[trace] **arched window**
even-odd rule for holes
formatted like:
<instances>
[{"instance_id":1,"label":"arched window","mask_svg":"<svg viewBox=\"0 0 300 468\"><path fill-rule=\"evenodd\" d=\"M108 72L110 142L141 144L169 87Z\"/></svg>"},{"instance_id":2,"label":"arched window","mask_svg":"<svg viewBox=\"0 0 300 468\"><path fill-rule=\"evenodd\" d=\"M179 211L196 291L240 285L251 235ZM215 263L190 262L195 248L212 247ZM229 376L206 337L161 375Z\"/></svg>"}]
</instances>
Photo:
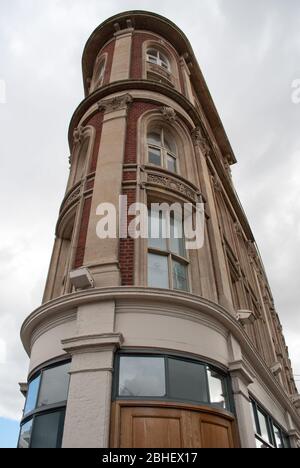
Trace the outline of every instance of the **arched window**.
<instances>
[{"instance_id":1,"label":"arched window","mask_svg":"<svg viewBox=\"0 0 300 468\"><path fill-rule=\"evenodd\" d=\"M177 151L176 143L172 137L165 129L161 128L162 129L152 130L148 133L147 143L148 145L148 162L151 164L162 167L172 172L176 173L178 172Z\"/></svg>"},{"instance_id":2,"label":"arched window","mask_svg":"<svg viewBox=\"0 0 300 468\"><path fill-rule=\"evenodd\" d=\"M96 83L100 86L102 84L104 76L105 68L105 61L106 60L102 59L98 67L97 67L95 79Z\"/></svg>"},{"instance_id":3,"label":"arched window","mask_svg":"<svg viewBox=\"0 0 300 468\"><path fill-rule=\"evenodd\" d=\"M150 63L160 66L166 70L171 71L170 62L166 55L161 52L160 50L152 48L151 48L147 50L147 61Z\"/></svg>"},{"instance_id":4,"label":"arched window","mask_svg":"<svg viewBox=\"0 0 300 468\"><path fill-rule=\"evenodd\" d=\"M97 60L94 70L93 78L92 83L90 90L91 92L103 85L105 70L106 61L105 57L102 57L98 62Z\"/></svg>"},{"instance_id":5,"label":"arched window","mask_svg":"<svg viewBox=\"0 0 300 468\"><path fill-rule=\"evenodd\" d=\"M82 178L83 178L86 165L86 162L89 145L90 139L86 137L81 147L79 152L78 157L76 172L75 179L75 183L79 182Z\"/></svg>"}]
</instances>

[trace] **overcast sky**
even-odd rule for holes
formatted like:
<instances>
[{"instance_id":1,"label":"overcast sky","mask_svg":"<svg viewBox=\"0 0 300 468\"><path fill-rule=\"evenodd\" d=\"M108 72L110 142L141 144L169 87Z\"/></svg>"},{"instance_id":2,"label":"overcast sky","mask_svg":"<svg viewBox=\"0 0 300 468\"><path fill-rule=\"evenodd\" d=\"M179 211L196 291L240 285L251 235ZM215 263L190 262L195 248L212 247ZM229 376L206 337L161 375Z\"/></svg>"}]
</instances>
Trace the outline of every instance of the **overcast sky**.
<instances>
[{"instance_id":1,"label":"overcast sky","mask_svg":"<svg viewBox=\"0 0 300 468\"><path fill-rule=\"evenodd\" d=\"M68 175L68 157L67 130L72 113L83 97L81 74L81 55L89 35L106 18L123 10L140 9L155 11L174 21L190 39L238 160L233 170L234 180L262 254L293 361L295 374L300 374L300 316L298 308L300 303L300 171L300 105L292 102L292 84L300 75L300 0L191 0L184 2L173 0L132 1L126 0L2 0L0 8L0 102L4 82L6 86L6 103L0 103L0 171L1 176L0 285L0 418L20 419L23 402L18 390L18 382L26 380L28 361L19 339L19 330L23 319L40 304L54 239L54 230Z\"/></svg>"}]
</instances>

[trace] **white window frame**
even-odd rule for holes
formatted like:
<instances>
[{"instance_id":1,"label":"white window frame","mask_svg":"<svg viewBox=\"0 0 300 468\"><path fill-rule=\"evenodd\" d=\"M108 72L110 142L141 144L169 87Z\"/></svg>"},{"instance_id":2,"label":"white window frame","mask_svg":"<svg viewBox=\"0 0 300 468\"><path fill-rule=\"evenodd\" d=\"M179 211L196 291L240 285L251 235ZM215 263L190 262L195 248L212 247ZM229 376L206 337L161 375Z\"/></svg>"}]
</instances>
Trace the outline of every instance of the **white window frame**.
<instances>
[{"instance_id":1,"label":"white window frame","mask_svg":"<svg viewBox=\"0 0 300 468\"><path fill-rule=\"evenodd\" d=\"M172 246L171 239L164 239L166 244L166 248L164 249L153 247L148 242L147 255L147 263L149 267L149 256L150 254L159 256L163 257L167 257L168 265L168 279L169 289L179 291L188 292L190 291L189 272L189 263L190 265L184 239L184 257L172 250ZM175 262L179 263L185 268L186 274L186 279L187 289L179 289L174 287L173 266ZM149 286L149 269L147 269L147 283Z\"/></svg>"},{"instance_id":2,"label":"white window frame","mask_svg":"<svg viewBox=\"0 0 300 468\"><path fill-rule=\"evenodd\" d=\"M175 174L179 174L179 168L178 159L177 152L178 154L176 142L174 140L174 145L176 150L175 154L170 148L167 148L166 143L166 133L167 133L163 127L159 129L155 129L148 131L147 138L148 159L148 163L154 166L161 167ZM149 154L151 149L153 149L160 152L161 163L159 166L155 164L150 162L149 158ZM149 135L154 134L160 135L160 146L149 142ZM175 159L175 164L176 170L174 171L170 170L168 166L169 158ZM172 138L172 135L169 136Z\"/></svg>"},{"instance_id":3,"label":"white window frame","mask_svg":"<svg viewBox=\"0 0 300 468\"><path fill-rule=\"evenodd\" d=\"M171 67L170 62L167 56L158 49L155 48L155 47L151 47L147 49L146 57L147 55L147 62L150 63L157 65L171 73ZM155 52L155 54L152 53Z\"/></svg>"}]
</instances>

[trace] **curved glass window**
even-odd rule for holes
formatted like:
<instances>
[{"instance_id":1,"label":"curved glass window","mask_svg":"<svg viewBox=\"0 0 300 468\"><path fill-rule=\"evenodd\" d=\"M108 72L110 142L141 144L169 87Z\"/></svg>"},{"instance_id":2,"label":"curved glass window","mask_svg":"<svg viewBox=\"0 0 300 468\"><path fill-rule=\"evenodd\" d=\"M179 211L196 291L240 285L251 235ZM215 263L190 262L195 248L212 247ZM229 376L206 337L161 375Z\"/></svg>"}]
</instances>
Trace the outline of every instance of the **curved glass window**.
<instances>
[{"instance_id":1,"label":"curved glass window","mask_svg":"<svg viewBox=\"0 0 300 468\"><path fill-rule=\"evenodd\" d=\"M162 167L172 172L177 173L178 171L177 153L177 149L174 138L170 135L162 128L161 129L148 132L147 142L148 144L148 162L151 164Z\"/></svg>"},{"instance_id":2,"label":"curved glass window","mask_svg":"<svg viewBox=\"0 0 300 468\"><path fill-rule=\"evenodd\" d=\"M169 71L171 70L170 63L166 55L157 49L153 48L147 50L147 61L150 63L160 66L166 70Z\"/></svg>"},{"instance_id":3,"label":"curved glass window","mask_svg":"<svg viewBox=\"0 0 300 468\"><path fill-rule=\"evenodd\" d=\"M212 367L197 361L166 355L148 355L120 354L117 359L117 364L118 370L115 385L115 397L118 399L152 399L173 401L215 406L221 409L232 410L230 402L228 378L225 374Z\"/></svg>"},{"instance_id":4,"label":"curved glass window","mask_svg":"<svg viewBox=\"0 0 300 468\"><path fill-rule=\"evenodd\" d=\"M18 448L59 448L61 445L64 422L66 404L68 395L70 362L66 362L48 367L42 370L30 381L27 396L21 427Z\"/></svg>"}]
</instances>

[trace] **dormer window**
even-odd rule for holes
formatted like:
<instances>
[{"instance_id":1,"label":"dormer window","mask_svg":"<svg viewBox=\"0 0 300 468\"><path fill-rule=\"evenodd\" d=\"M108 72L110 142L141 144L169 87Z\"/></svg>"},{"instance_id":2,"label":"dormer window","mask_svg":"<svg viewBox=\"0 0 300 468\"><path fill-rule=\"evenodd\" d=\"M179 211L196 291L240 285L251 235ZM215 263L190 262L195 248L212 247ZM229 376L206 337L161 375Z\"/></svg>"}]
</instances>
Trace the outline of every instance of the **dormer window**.
<instances>
[{"instance_id":1,"label":"dormer window","mask_svg":"<svg viewBox=\"0 0 300 468\"><path fill-rule=\"evenodd\" d=\"M167 57L161 51L152 48L147 50L147 62L157 65L161 67L170 72L171 70L170 63Z\"/></svg>"}]
</instances>

